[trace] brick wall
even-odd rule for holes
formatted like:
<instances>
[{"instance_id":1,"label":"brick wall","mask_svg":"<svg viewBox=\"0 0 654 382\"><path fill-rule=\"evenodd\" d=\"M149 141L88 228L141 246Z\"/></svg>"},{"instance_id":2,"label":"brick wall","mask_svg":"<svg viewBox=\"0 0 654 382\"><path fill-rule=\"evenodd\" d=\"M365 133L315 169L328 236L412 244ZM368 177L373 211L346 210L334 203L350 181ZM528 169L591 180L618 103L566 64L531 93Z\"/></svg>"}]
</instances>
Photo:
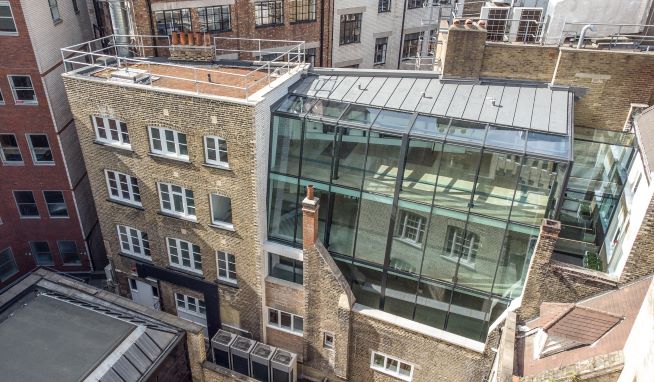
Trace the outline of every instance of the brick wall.
<instances>
[{"instance_id":1,"label":"brick wall","mask_svg":"<svg viewBox=\"0 0 654 382\"><path fill-rule=\"evenodd\" d=\"M558 47L534 45L520 44L491 43L487 43L483 52L483 57L480 77L501 78L516 78L548 82L552 80L558 56Z\"/></svg>"},{"instance_id":2,"label":"brick wall","mask_svg":"<svg viewBox=\"0 0 654 382\"><path fill-rule=\"evenodd\" d=\"M443 54L443 65L442 74L444 78L478 78L480 75L484 53L486 38L486 31L475 26L467 26L453 24L449 30L444 43L448 47Z\"/></svg>"},{"instance_id":3,"label":"brick wall","mask_svg":"<svg viewBox=\"0 0 654 382\"><path fill-rule=\"evenodd\" d=\"M648 207L643 220L624 268L621 274L619 282L623 285L639 279L643 277L654 273L654 199L652 199Z\"/></svg>"}]
</instances>

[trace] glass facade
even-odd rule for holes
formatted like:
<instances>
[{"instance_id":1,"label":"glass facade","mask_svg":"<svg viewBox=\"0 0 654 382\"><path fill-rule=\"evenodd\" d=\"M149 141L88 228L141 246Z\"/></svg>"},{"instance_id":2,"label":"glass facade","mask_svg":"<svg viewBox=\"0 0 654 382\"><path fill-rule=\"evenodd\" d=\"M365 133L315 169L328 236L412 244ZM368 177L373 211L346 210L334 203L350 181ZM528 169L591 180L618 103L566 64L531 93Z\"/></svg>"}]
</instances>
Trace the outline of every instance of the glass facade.
<instances>
[{"instance_id":1,"label":"glass facade","mask_svg":"<svg viewBox=\"0 0 654 382\"><path fill-rule=\"evenodd\" d=\"M268 235L270 239L301 248L301 203L306 185L313 184L321 205L319 235L352 287L358 303L477 340L484 340L490 323L521 293L528 266L543 218L554 218L560 206L563 183L569 175L571 136L530 132L525 130L367 106L306 98L291 95L273 112L269 170L268 203Z\"/></svg>"}]
</instances>

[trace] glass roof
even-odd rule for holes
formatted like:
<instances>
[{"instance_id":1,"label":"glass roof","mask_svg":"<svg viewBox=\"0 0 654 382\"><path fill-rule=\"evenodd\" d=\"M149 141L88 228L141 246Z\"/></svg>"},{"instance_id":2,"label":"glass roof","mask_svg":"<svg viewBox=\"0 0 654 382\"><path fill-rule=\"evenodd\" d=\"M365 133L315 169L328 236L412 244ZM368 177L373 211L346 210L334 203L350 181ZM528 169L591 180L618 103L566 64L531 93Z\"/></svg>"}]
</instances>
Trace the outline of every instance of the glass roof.
<instances>
[{"instance_id":1,"label":"glass roof","mask_svg":"<svg viewBox=\"0 0 654 382\"><path fill-rule=\"evenodd\" d=\"M572 137L568 135L550 133L467 120L422 114L358 104L293 95L288 95L274 111L332 123L342 126L363 129L370 129L387 133L407 134L420 138L456 143L466 145L494 148L499 150L544 157L554 157L559 160L570 161L572 157L571 143Z\"/></svg>"}]
</instances>

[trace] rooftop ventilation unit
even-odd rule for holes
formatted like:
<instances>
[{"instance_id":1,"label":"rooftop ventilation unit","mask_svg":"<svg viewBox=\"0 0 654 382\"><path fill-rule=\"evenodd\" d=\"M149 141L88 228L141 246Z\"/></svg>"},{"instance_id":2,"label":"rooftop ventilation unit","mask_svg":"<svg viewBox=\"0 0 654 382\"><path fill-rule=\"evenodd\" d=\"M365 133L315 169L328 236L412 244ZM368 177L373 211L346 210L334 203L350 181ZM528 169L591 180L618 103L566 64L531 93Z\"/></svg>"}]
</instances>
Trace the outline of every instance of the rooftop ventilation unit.
<instances>
[{"instance_id":1,"label":"rooftop ventilation unit","mask_svg":"<svg viewBox=\"0 0 654 382\"><path fill-rule=\"evenodd\" d=\"M215 363L226 368L231 368L230 361L231 358L230 347L234 341L237 336L221 329L214 336L211 341L211 345L214 362Z\"/></svg>"},{"instance_id":2,"label":"rooftop ventilation unit","mask_svg":"<svg viewBox=\"0 0 654 382\"><path fill-rule=\"evenodd\" d=\"M272 382L296 382L297 374L297 355L280 349L277 349L274 354L271 361L272 377Z\"/></svg>"},{"instance_id":3,"label":"rooftop ventilation unit","mask_svg":"<svg viewBox=\"0 0 654 382\"><path fill-rule=\"evenodd\" d=\"M231 353L231 360L232 370L245 375L251 376L250 369L250 353L254 347L256 343L256 341L245 338L245 337L238 336L233 342L230 347Z\"/></svg>"},{"instance_id":4,"label":"rooftop ventilation unit","mask_svg":"<svg viewBox=\"0 0 654 382\"><path fill-rule=\"evenodd\" d=\"M126 68L122 68L111 72L111 79L115 81L133 83L140 83L148 81L150 78L150 74L146 70Z\"/></svg>"},{"instance_id":5,"label":"rooftop ventilation unit","mask_svg":"<svg viewBox=\"0 0 654 382\"><path fill-rule=\"evenodd\" d=\"M276 348L259 342L252 351L250 355L251 359L251 365L252 377L259 381L268 382L272 380L271 371L271 360L276 349Z\"/></svg>"}]
</instances>

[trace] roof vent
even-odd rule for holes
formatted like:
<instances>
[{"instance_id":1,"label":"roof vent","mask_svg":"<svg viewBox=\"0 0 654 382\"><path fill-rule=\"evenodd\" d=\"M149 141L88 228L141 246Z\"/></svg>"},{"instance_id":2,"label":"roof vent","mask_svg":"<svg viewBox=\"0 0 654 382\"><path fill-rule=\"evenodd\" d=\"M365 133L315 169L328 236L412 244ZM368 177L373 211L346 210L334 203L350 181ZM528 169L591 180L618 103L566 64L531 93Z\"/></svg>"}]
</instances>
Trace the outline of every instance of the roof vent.
<instances>
[{"instance_id":1,"label":"roof vent","mask_svg":"<svg viewBox=\"0 0 654 382\"><path fill-rule=\"evenodd\" d=\"M145 70L141 69L121 68L110 73L111 80L122 82L135 83L140 83L148 81L150 78L150 74Z\"/></svg>"}]
</instances>

